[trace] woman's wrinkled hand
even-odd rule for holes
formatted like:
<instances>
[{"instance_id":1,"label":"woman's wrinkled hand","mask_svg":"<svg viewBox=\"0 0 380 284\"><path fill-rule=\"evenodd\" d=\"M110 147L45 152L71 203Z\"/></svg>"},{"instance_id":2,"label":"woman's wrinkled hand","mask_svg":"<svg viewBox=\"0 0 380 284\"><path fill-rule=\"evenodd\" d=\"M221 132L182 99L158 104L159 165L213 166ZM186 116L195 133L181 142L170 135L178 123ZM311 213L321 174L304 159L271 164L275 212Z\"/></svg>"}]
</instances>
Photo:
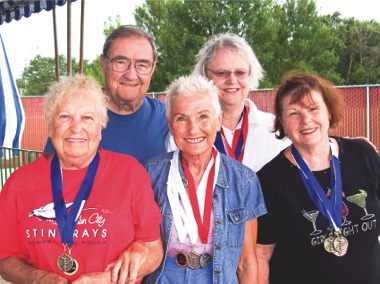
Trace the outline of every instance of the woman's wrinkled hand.
<instances>
[{"instance_id":1,"label":"woman's wrinkled hand","mask_svg":"<svg viewBox=\"0 0 380 284\"><path fill-rule=\"evenodd\" d=\"M107 266L106 271L111 270L111 281L114 283L135 283L138 279L138 273L140 268L145 262L148 256L149 249L145 243L141 241L133 241L128 247L120 256L119 259L111 263Z\"/></svg>"}]
</instances>

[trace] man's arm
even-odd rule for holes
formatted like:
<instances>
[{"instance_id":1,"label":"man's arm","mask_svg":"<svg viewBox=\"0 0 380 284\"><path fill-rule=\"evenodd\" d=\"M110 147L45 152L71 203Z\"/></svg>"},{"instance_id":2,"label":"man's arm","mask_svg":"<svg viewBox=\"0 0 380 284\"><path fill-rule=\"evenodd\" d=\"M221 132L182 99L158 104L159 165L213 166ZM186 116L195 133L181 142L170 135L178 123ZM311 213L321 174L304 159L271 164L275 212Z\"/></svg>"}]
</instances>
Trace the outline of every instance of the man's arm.
<instances>
[{"instance_id":1,"label":"man's arm","mask_svg":"<svg viewBox=\"0 0 380 284\"><path fill-rule=\"evenodd\" d=\"M358 139L363 141L370 145L378 154L378 150L375 144L367 138L363 136L359 136L357 137L346 137L344 138L354 139Z\"/></svg>"},{"instance_id":2,"label":"man's arm","mask_svg":"<svg viewBox=\"0 0 380 284\"><path fill-rule=\"evenodd\" d=\"M54 273L45 271L34 267L28 264L16 256L12 256L7 258L0 261L0 274L3 279L10 282L15 283L24 284L32 283L47 284L52 283L63 284L67 284L68 282L66 279Z\"/></svg>"}]
</instances>

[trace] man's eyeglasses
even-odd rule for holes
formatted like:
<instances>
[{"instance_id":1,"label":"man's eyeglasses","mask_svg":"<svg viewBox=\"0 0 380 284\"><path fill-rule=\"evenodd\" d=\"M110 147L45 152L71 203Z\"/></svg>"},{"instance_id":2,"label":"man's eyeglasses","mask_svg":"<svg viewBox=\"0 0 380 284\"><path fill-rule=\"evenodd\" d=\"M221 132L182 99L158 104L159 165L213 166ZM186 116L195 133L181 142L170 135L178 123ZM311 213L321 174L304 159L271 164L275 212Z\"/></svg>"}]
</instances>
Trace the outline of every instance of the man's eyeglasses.
<instances>
[{"instance_id":1,"label":"man's eyeglasses","mask_svg":"<svg viewBox=\"0 0 380 284\"><path fill-rule=\"evenodd\" d=\"M104 54L105 57L111 62L113 71L120 72L124 72L128 70L131 66L133 61L134 61L134 67L137 73L141 75L147 75L151 73L153 69L154 65L154 63L147 60L133 60L129 58L122 56L117 56L111 59L106 55Z\"/></svg>"},{"instance_id":2,"label":"man's eyeglasses","mask_svg":"<svg viewBox=\"0 0 380 284\"><path fill-rule=\"evenodd\" d=\"M234 72L223 70L214 70L207 68L207 70L211 72L214 75L219 78L227 79L228 78L232 75L230 74L234 74L235 77L239 79L243 79L247 78L250 74L250 72L249 71L239 70L235 70Z\"/></svg>"}]
</instances>

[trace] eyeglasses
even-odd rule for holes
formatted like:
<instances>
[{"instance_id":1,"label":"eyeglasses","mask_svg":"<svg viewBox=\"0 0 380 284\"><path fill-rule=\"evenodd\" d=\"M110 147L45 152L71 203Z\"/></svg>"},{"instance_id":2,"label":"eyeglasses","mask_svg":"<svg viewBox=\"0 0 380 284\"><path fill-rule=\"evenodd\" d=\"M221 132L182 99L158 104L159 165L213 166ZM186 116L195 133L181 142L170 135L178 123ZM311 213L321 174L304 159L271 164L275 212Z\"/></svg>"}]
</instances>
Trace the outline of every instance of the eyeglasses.
<instances>
[{"instance_id":1,"label":"eyeglasses","mask_svg":"<svg viewBox=\"0 0 380 284\"><path fill-rule=\"evenodd\" d=\"M134 61L134 67L137 73L141 75L147 75L151 73L153 69L154 65L154 63L147 60L133 60L127 57L121 56L117 56L111 59L106 55L104 54L105 57L111 62L113 71L120 72L124 72L128 70L131 66L133 61Z\"/></svg>"},{"instance_id":2,"label":"eyeglasses","mask_svg":"<svg viewBox=\"0 0 380 284\"><path fill-rule=\"evenodd\" d=\"M233 73L235 77L239 79L243 79L247 78L250 74L250 72L249 71L239 70L235 70L234 72L222 70L214 70L207 68L208 72L209 71L217 77L220 78L226 79L230 77Z\"/></svg>"}]
</instances>

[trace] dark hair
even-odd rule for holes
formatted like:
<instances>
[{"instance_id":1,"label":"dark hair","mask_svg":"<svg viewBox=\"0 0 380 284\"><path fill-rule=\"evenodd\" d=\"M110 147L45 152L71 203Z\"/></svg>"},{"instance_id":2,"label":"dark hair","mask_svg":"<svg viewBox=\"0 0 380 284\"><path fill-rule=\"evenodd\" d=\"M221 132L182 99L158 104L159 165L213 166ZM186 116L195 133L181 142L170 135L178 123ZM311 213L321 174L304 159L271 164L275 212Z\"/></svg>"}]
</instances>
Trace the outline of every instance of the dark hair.
<instances>
[{"instance_id":1,"label":"dark hair","mask_svg":"<svg viewBox=\"0 0 380 284\"><path fill-rule=\"evenodd\" d=\"M283 110L281 104L284 98L288 96L292 96L291 103L297 103L302 101L305 96L308 96L312 99L311 95L312 91L320 92L326 105L330 115L330 123L329 128L335 128L341 120L343 115L344 101L343 97L338 89L337 90L331 82L317 75L308 73L290 73L284 77L280 85L275 90L274 105L275 117L273 132L279 132L275 134L278 139L282 139L287 136L284 131L281 121L281 118Z\"/></svg>"},{"instance_id":2,"label":"dark hair","mask_svg":"<svg viewBox=\"0 0 380 284\"><path fill-rule=\"evenodd\" d=\"M135 25L122 25L117 28L111 32L111 33L107 38L103 46L103 54L107 55L108 52L112 45L115 40L122 38L139 37L146 38L149 42L152 48L153 54L153 61L157 61L157 51L154 39L151 37L152 36L140 27Z\"/></svg>"}]
</instances>

